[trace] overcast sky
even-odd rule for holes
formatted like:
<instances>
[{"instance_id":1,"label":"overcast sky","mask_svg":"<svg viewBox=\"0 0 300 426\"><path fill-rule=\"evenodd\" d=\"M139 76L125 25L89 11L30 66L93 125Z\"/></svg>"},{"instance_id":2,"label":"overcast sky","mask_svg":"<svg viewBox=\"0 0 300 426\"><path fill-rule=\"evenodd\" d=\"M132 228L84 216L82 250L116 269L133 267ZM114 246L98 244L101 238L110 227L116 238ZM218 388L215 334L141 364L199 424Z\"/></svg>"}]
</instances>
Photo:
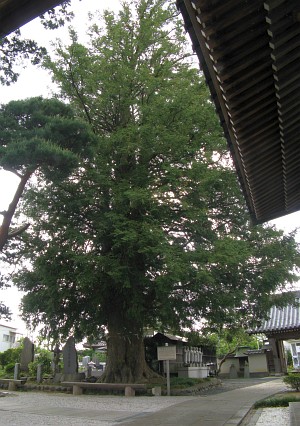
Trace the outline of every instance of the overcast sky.
<instances>
[{"instance_id":1,"label":"overcast sky","mask_svg":"<svg viewBox=\"0 0 300 426\"><path fill-rule=\"evenodd\" d=\"M12 100L23 99L29 97L42 95L46 97L51 95L55 89L51 81L51 78L48 72L39 68L26 64L25 68L20 69L20 77L17 83L11 86L7 87L0 86L0 103L6 103ZM83 39L88 23L88 12L104 9L119 10L119 0L72 0L72 7L76 16L72 24ZM67 43L67 30L45 31L37 19L28 24L21 29L23 37L34 38L40 44L44 44L49 50L52 41L57 38L61 38ZM0 211L6 208L11 199L18 181L16 177L9 173L0 172ZM19 327L26 334L24 325L18 317L18 307L21 295L16 289L13 288L0 291L0 300L7 304L14 313L12 325ZM295 213L272 222L279 228L288 232L300 225L300 213ZM300 243L300 233L298 232L297 238Z\"/></svg>"}]
</instances>

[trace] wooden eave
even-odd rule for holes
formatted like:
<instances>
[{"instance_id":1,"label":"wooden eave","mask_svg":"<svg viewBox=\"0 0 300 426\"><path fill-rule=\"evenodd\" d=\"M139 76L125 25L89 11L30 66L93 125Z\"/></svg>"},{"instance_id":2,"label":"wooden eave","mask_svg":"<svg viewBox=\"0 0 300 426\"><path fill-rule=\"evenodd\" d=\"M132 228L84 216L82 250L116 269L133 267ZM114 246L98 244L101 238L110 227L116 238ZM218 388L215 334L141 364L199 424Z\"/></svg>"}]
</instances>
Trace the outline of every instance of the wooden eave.
<instances>
[{"instance_id":1,"label":"wooden eave","mask_svg":"<svg viewBox=\"0 0 300 426\"><path fill-rule=\"evenodd\" d=\"M28 22L35 18L44 13L48 10L62 3L62 0L0 0L0 37L6 36Z\"/></svg>"},{"instance_id":2,"label":"wooden eave","mask_svg":"<svg viewBox=\"0 0 300 426\"><path fill-rule=\"evenodd\" d=\"M260 223L300 210L300 53L300 4L298 0L177 0L177 5L180 10L208 85L228 143L253 222Z\"/></svg>"}]
</instances>

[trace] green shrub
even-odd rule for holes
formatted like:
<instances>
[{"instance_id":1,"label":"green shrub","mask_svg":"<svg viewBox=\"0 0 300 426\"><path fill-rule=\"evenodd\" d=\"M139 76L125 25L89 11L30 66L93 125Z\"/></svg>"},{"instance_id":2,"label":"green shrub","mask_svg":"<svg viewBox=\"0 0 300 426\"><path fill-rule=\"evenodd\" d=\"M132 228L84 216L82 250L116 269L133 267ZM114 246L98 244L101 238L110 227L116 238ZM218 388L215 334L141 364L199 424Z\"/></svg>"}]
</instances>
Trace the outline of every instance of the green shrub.
<instances>
[{"instance_id":1,"label":"green shrub","mask_svg":"<svg viewBox=\"0 0 300 426\"><path fill-rule=\"evenodd\" d=\"M15 363L10 363L6 365L5 368L5 372L8 374L12 374L14 373Z\"/></svg>"},{"instance_id":2,"label":"green shrub","mask_svg":"<svg viewBox=\"0 0 300 426\"><path fill-rule=\"evenodd\" d=\"M20 346L16 348L11 348L1 353L0 354L0 363L4 368L7 364L14 363L19 363L22 350L22 346Z\"/></svg>"},{"instance_id":3,"label":"green shrub","mask_svg":"<svg viewBox=\"0 0 300 426\"><path fill-rule=\"evenodd\" d=\"M178 377L172 377L170 381L171 387L181 388L185 388L197 385L197 384L202 383L208 379L185 378L183 376L182 378Z\"/></svg>"},{"instance_id":4,"label":"green shrub","mask_svg":"<svg viewBox=\"0 0 300 426\"><path fill-rule=\"evenodd\" d=\"M289 375L284 377L283 379L284 383L297 391L299 391L300 389L300 375L299 373L295 373L293 374L289 374Z\"/></svg>"},{"instance_id":5,"label":"green shrub","mask_svg":"<svg viewBox=\"0 0 300 426\"><path fill-rule=\"evenodd\" d=\"M29 363L28 367L29 371L29 375L33 377L36 377L37 373L37 368L39 364L42 364L43 374L51 374L51 365L50 352L44 349L39 348L37 353L36 358L33 362Z\"/></svg>"},{"instance_id":6,"label":"green shrub","mask_svg":"<svg viewBox=\"0 0 300 426\"><path fill-rule=\"evenodd\" d=\"M274 397L259 401L258 401L254 404L254 408L256 409L261 408L280 407L288 407L290 402L299 402L299 398L298 398L294 396L287 396L285 397Z\"/></svg>"}]
</instances>

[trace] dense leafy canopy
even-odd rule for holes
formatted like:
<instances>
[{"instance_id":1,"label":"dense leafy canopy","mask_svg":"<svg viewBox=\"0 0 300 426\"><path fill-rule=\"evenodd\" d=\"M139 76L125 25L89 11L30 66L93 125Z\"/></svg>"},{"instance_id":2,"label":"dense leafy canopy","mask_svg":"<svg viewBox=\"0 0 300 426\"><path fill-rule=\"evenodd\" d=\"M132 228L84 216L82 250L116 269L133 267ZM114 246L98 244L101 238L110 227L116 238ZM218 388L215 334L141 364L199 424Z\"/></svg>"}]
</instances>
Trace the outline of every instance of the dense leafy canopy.
<instances>
[{"instance_id":1,"label":"dense leafy canopy","mask_svg":"<svg viewBox=\"0 0 300 426\"><path fill-rule=\"evenodd\" d=\"M44 177L53 182L67 178L74 168L78 167L79 161L85 158L94 142L95 136L82 120L75 119L71 108L56 99L31 98L23 101L13 101L0 107L0 169L14 173L20 180L11 202L6 210L1 212L3 220L0 226L0 252L2 252L8 241L12 240L14 247L18 247L17 237L28 228L29 223L13 225L14 216L19 202L30 181L34 180L37 176ZM0 315L7 315L9 311L0 303ZM8 261L11 254L8 249L3 255ZM11 262L16 264L16 259L12 257Z\"/></svg>"},{"instance_id":2,"label":"dense leafy canopy","mask_svg":"<svg viewBox=\"0 0 300 426\"><path fill-rule=\"evenodd\" d=\"M48 59L47 64L60 88L62 96L69 101L79 117L87 121L97 137L97 145L68 178L50 182L47 172L37 176L28 194L24 211L33 221L33 226L19 248L24 256L32 261L30 267L25 263L16 280L20 288L27 292L22 304L24 317L33 327L44 323L44 333L59 341L74 333L77 339L87 336L99 336L104 327L109 330L107 380L138 380L144 373L142 345L143 327L148 326L177 330L201 319L219 326L252 321L264 314L270 305L269 295L295 279L292 270L299 261L299 253L293 235L286 236L270 227L251 227L242 196L229 160L225 142L202 77L190 64L181 22L173 5L161 0L143 0L124 5L118 16L105 11L102 23L95 23L90 29L90 45L79 45L75 31L71 32L72 44L66 47L59 45L56 59Z\"/></svg>"}]
</instances>

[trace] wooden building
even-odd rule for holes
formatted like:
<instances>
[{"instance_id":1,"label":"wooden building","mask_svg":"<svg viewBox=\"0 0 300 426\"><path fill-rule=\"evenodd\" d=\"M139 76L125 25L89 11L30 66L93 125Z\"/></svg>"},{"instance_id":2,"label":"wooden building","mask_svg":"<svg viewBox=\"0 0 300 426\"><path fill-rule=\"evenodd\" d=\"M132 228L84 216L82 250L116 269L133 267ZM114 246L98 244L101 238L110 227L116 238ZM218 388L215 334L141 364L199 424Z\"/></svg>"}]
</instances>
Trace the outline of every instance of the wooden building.
<instances>
[{"instance_id":1,"label":"wooden building","mask_svg":"<svg viewBox=\"0 0 300 426\"><path fill-rule=\"evenodd\" d=\"M275 306L272 307L268 315L269 319L262 322L261 326L248 331L249 334L264 334L268 339L273 354L274 366L274 372L280 374L287 372L287 365L283 343L285 341L296 340L300 340L300 304L299 306L300 291L295 291L295 304L290 304L282 308Z\"/></svg>"},{"instance_id":2,"label":"wooden building","mask_svg":"<svg viewBox=\"0 0 300 426\"><path fill-rule=\"evenodd\" d=\"M181 12L187 29L198 57L229 145L253 222L260 223L300 210L300 72L300 4L298 0L177 0L177 5Z\"/></svg>"}]
</instances>

